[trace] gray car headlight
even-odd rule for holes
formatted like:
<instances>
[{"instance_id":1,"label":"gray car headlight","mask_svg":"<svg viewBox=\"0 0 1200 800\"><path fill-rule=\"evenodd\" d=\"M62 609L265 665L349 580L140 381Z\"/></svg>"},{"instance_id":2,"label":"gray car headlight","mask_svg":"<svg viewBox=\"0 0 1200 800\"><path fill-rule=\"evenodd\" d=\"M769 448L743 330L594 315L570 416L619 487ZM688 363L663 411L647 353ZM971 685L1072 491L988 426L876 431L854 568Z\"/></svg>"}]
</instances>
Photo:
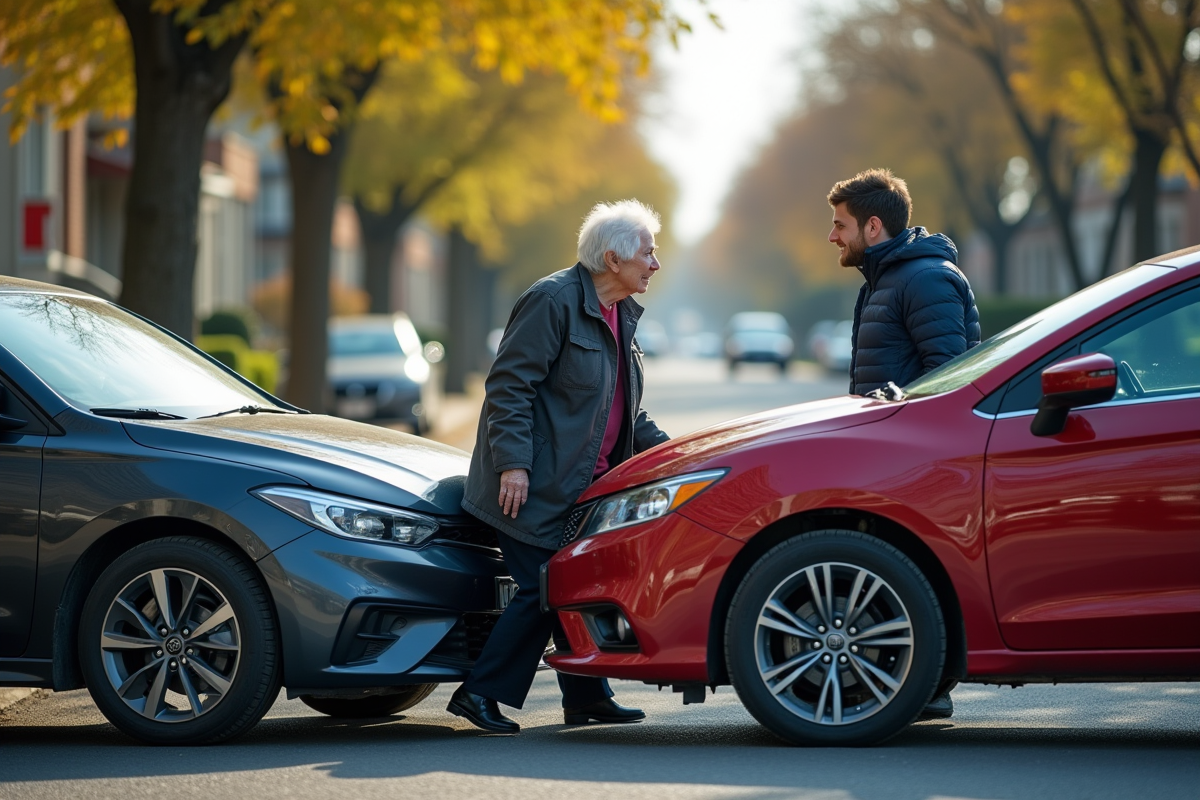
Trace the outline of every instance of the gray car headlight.
<instances>
[{"instance_id":1,"label":"gray car headlight","mask_svg":"<svg viewBox=\"0 0 1200 800\"><path fill-rule=\"evenodd\" d=\"M413 546L422 544L437 532L439 524L431 518L404 510L310 489L290 486L275 486L252 490L253 495L298 519L317 528L338 536L351 539Z\"/></svg>"},{"instance_id":2,"label":"gray car headlight","mask_svg":"<svg viewBox=\"0 0 1200 800\"><path fill-rule=\"evenodd\" d=\"M607 532L662 517L680 507L721 479L727 473L728 469L718 469L680 476L642 486L606 497L599 501L583 523L584 528L578 538Z\"/></svg>"}]
</instances>

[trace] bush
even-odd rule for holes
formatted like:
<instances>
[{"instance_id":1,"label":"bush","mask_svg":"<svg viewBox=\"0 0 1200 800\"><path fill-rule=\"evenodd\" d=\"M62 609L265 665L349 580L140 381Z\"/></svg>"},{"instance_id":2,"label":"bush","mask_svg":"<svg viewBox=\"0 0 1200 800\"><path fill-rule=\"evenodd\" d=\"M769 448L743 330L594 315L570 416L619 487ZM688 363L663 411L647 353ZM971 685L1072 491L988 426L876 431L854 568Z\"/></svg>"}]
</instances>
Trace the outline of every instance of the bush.
<instances>
[{"instance_id":1,"label":"bush","mask_svg":"<svg viewBox=\"0 0 1200 800\"><path fill-rule=\"evenodd\" d=\"M215 311L211 316L201 322L200 331L201 335L210 336L230 335L240 337L245 343L247 347L251 346L253 341L253 321L248 312L232 310Z\"/></svg>"},{"instance_id":2,"label":"bush","mask_svg":"<svg viewBox=\"0 0 1200 800\"><path fill-rule=\"evenodd\" d=\"M1057 301L1058 298L1030 298L1001 296L976 300L979 313L982 338L986 339L1014 325Z\"/></svg>"},{"instance_id":3,"label":"bush","mask_svg":"<svg viewBox=\"0 0 1200 800\"><path fill-rule=\"evenodd\" d=\"M274 353L250 349L241 336L233 334L220 334L218 335L202 335L196 338L196 346L267 392L274 394L278 381L280 369L278 359Z\"/></svg>"}]
</instances>

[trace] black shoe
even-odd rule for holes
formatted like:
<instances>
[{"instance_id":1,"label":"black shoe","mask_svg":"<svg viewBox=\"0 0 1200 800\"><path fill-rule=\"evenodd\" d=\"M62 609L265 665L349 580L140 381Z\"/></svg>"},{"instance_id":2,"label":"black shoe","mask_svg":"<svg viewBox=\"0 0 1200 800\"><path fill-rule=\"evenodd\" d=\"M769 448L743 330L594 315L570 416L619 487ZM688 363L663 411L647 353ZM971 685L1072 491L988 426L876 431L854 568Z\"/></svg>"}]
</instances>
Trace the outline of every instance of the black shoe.
<instances>
[{"instance_id":1,"label":"black shoe","mask_svg":"<svg viewBox=\"0 0 1200 800\"><path fill-rule=\"evenodd\" d=\"M521 730L518 723L506 717L499 711L496 701L467 691L460 686L453 694L447 707L448 712L463 717L479 728L496 733L516 734Z\"/></svg>"},{"instance_id":2,"label":"black shoe","mask_svg":"<svg viewBox=\"0 0 1200 800\"><path fill-rule=\"evenodd\" d=\"M941 719L949 719L953 713L953 704L949 692L945 692L930 700L918 717L918 721Z\"/></svg>"},{"instance_id":3,"label":"black shoe","mask_svg":"<svg viewBox=\"0 0 1200 800\"><path fill-rule=\"evenodd\" d=\"M603 723L631 723L640 721L645 719L645 713L639 709L623 707L608 698L583 707L564 709L564 716L565 724L572 725L587 724L592 721Z\"/></svg>"}]
</instances>

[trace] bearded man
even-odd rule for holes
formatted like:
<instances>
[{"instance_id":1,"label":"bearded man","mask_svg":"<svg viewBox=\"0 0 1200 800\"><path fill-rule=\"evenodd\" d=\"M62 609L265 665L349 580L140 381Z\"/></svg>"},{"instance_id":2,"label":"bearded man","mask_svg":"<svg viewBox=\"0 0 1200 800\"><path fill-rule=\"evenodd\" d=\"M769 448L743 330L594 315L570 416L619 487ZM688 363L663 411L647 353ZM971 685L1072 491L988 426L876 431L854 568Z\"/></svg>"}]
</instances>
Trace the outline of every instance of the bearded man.
<instances>
[{"instance_id":1,"label":"bearded man","mask_svg":"<svg viewBox=\"0 0 1200 800\"><path fill-rule=\"evenodd\" d=\"M888 170L872 169L835 184L827 198L834 212L829 241L839 247L841 266L858 268L865 279L856 303L853 328L850 393L863 395L886 387L890 381L900 388L980 342L979 316L969 282L957 266L957 251L953 242L943 234L931 234L922 227L908 227L912 205L906 183Z\"/></svg>"}]
</instances>

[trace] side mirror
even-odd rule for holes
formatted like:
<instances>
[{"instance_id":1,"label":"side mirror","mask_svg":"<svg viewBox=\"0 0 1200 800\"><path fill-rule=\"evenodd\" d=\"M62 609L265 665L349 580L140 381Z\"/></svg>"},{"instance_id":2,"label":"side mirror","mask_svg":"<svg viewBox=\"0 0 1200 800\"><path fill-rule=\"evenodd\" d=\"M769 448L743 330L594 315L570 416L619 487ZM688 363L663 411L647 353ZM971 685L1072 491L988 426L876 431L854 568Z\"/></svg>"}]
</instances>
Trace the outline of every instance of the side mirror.
<instances>
[{"instance_id":1,"label":"side mirror","mask_svg":"<svg viewBox=\"0 0 1200 800\"><path fill-rule=\"evenodd\" d=\"M1114 396L1117 386L1117 371L1115 363L1111 357L1097 352L1069 358L1046 368L1042 373L1042 397L1030 429L1034 436L1055 436L1064 430L1069 411L1074 408L1106 402Z\"/></svg>"}]
</instances>

